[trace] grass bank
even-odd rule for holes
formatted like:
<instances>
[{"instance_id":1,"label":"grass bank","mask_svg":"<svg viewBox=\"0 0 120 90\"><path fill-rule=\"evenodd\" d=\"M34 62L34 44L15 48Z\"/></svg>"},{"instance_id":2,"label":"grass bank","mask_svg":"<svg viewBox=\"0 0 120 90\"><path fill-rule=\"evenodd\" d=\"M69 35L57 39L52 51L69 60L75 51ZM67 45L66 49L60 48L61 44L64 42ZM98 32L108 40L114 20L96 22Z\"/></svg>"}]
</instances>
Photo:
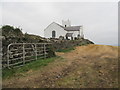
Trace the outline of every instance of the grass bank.
<instances>
[{"instance_id":1,"label":"grass bank","mask_svg":"<svg viewBox=\"0 0 120 90\"><path fill-rule=\"evenodd\" d=\"M57 56L55 57L44 59L39 59L35 61L25 64L25 66L13 68L14 69L7 69L7 68L2 70L2 78L5 79L9 78L22 73L28 72L30 70L36 70L40 69L40 68L48 65L48 64L52 62L58 58L60 57Z\"/></svg>"},{"instance_id":2,"label":"grass bank","mask_svg":"<svg viewBox=\"0 0 120 90\"><path fill-rule=\"evenodd\" d=\"M76 50L74 49L76 48L72 47L70 48L69 48L57 50L57 52L65 52L63 53L69 52L73 50Z\"/></svg>"}]
</instances>

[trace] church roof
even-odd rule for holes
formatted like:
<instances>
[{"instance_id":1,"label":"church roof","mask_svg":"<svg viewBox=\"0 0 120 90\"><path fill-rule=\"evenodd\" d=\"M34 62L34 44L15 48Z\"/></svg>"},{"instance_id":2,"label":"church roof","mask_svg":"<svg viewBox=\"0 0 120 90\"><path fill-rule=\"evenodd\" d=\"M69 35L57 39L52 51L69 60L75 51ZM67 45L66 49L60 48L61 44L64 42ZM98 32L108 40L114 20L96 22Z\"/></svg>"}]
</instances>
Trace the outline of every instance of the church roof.
<instances>
[{"instance_id":1,"label":"church roof","mask_svg":"<svg viewBox=\"0 0 120 90\"><path fill-rule=\"evenodd\" d=\"M80 30L80 26L71 26L69 27L64 27L65 30L70 31L79 31Z\"/></svg>"},{"instance_id":2,"label":"church roof","mask_svg":"<svg viewBox=\"0 0 120 90\"><path fill-rule=\"evenodd\" d=\"M81 26L73 26L65 27L57 23L56 24L63 28L65 29L63 30L70 31L79 31Z\"/></svg>"}]
</instances>

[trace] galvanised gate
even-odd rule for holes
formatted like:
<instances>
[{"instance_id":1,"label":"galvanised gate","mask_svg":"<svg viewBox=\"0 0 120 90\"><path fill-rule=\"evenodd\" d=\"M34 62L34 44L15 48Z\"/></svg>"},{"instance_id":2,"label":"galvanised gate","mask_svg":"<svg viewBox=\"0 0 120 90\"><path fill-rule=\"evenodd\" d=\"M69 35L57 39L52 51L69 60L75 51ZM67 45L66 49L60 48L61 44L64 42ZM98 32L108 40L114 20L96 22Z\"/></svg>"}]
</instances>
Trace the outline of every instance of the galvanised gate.
<instances>
[{"instance_id":1,"label":"galvanised gate","mask_svg":"<svg viewBox=\"0 0 120 90\"><path fill-rule=\"evenodd\" d=\"M46 58L48 54L49 49L51 45L51 43L11 43L13 44L9 44L7 48L7 62L6 67L10 68L11 67L17 66L21 66L27 63L28 62L35 60L37 60L41 58Z\"/></svg>"}]
</instances>

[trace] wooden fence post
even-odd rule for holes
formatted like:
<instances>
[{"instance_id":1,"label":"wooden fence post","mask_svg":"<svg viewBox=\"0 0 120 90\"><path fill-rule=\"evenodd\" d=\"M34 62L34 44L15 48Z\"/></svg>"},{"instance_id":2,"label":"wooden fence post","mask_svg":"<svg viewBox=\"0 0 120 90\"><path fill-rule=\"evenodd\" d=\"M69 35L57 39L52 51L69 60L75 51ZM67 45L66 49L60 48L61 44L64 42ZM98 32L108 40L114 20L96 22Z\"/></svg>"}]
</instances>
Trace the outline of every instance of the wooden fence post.
<instances>
[{"instance_id":1,"label":"wooden fence post","mask_svg":"<svg viewBox=\"0 0 120 90\"><path fill-rule=\"evenodd\" d=\"M23 42L23 66L25 63L25 44Z\"/></svg>"}]
</instances>

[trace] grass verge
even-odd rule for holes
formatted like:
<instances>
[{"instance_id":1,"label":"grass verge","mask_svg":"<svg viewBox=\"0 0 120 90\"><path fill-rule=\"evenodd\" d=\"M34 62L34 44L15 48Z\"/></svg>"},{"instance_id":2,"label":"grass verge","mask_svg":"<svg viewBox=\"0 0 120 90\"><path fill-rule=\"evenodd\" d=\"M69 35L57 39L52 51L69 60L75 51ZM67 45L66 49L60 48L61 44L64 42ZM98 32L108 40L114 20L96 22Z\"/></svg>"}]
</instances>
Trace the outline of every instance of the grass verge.
<instances>
[{"instance_id":1,"label":"grass verge","mask_svg":"<svg viewBox=\"0 0 120 90\"><path fill-rule=\"evenodd\" d=\"M40 69L40 68L45 66L49 64L49 63L54 61L56 59L60 57L57 56L55 57L44 59L39 59L36 61L35 61L28 63L21 67L17 67L12 69L7 69L7 68L2 70L2 78L5 79L9 78L22 73L28 72L30 70L36 70Z\"/></svg>"},{"instance_id":2,"label":"grass verge","mask_svg":"<svg viewBox=\"0 0 120 90\"><path fill-rule=\"evenodd\" d=\"M57 50L57 52L66 52L64 53L69 52L75 49L72 47L70 48L69 48Z\"/></svg>"}]
</instances>

